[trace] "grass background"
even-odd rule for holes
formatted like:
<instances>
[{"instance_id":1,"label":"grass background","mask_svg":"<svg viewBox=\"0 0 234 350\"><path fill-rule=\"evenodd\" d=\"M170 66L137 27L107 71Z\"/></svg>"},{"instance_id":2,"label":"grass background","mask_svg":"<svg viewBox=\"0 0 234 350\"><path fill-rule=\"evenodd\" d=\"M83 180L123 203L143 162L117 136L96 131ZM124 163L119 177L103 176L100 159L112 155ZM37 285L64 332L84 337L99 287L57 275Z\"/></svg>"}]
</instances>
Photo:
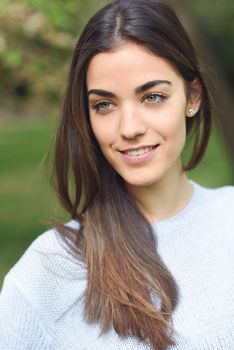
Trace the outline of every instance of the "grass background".
<instances>
[{"instance_id":1,"label":"grass background","mask_svg":"<svg viewBox=\"0 0 234 350\"><path fill-rule=\"evenodd\" d=\"M62 217L63 213L58 204L55 196L50 186L49 164L45 161L45 157L50 147L51 139L54 133L55 121L46 119L42 120L38 119L33 121L25 120L15 120L7 123L3 123L0 128L0 147L1 151L0 192L0 285L4 275L20 256L29 244L36 236L49 227L48 220L57 217Z\"/></svg>"},{"instance_id":2,"label":"grass background","mask_svg":"<svg viewBox=\"0 0 234 350\"><path fill-rule=\"evenodd\" d=\"M0 158L1 162L0 177L0 287L6 273L14 263L18 260L32 240L49 227L48 220L55 217L64 220L69 219L60 207L50 186L50 166L44 160L48 150L55 130L55 120L51 119L16 119L10 121L2 120L0 123ZM224 147L224 143L219 131L215 128L212 135L207 152L202 162L197 169L188 174L189 178L193 179L205 186L212 187L227 185L232 183L232 177L231 166Z\"/></svg>"}]
</instances>

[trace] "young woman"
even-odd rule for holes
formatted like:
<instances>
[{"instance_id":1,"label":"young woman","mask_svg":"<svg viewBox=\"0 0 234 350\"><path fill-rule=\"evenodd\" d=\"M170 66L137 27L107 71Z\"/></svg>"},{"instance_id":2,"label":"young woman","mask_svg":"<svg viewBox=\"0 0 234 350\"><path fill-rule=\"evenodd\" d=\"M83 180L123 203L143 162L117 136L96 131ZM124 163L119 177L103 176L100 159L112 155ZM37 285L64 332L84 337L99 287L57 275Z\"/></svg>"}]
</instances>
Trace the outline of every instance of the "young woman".
<instances>
[{"instance_id":1,"label":"young woman","mask_svg":"<svg viewBox=\"0 0 234 350\"><path fill-rule=\"evenodd\" d=\"M66 350L177 349L229 350L234 348L234 234L234 188L230 186L217 189L208 189L188 179L186 173L200 162L206 149L211 127L211 113L208 93L193 46L173 11L163 3L151 0L118 0L102 8L89 22L81 35L74 52L56 143L55 170L57 190L61 201L73 220L67 225L55 224L55 228L39 236L5 278L0 300L0 348L5 350L34 349ZM194 136L194 146L189 164L182 164L181 154L189 134Z\"/></svg>"}]
</instances>

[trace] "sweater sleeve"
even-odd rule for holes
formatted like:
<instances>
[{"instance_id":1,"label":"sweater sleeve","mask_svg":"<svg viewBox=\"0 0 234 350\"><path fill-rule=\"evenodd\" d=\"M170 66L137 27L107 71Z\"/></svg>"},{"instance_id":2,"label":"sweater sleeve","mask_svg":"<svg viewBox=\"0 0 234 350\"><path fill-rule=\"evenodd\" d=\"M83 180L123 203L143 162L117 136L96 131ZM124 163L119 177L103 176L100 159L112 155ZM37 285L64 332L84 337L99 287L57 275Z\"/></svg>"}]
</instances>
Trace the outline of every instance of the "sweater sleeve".
<instances>
[{"instance_id":1,"label":"sweater sleeve","mask_svg":"<svg viewBox=\"0 0 234 350\"><path fill-rule=\"evenodd\" d=\"M13 280L7 276L5 277L0 297L0 350L47 350L52 349L52 339L48 334L36 311L32 309L30 305Z\"/></svg>"}]
</instances>

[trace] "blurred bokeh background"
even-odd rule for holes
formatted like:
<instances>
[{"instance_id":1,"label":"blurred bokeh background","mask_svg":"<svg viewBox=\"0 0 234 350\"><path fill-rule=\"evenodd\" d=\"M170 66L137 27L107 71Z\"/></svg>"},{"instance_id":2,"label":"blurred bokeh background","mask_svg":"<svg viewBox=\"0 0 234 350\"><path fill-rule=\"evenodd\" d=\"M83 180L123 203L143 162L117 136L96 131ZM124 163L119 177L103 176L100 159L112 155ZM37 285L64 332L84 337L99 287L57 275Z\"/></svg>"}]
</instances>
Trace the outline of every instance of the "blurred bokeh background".
<instances>
[{"instance_id":1,"label":"blurred bokeh background","mask_svg":"<svg viewBox=\"0 0 234 350\"><path fill-rule=\"evenodd\" d=\"M72 52L77 38L88 18L107 2L103 0L52 0L0 0L0 7L0 287L4 275L22 254L31 241L49 227L48 220L52 218L69 219L60 207L50 186L50 161L45 161L47 152L50 148L60 110L60 106ZM200 166L189 174L189 177L206 186L213 187L233 184L234 132L234 104L233 100L234 80L234 2L229 0L210 0L182 1L170 0L197 47L205 75L213 96L215 125L207 153Z\"/></svg>"}]
</instances>

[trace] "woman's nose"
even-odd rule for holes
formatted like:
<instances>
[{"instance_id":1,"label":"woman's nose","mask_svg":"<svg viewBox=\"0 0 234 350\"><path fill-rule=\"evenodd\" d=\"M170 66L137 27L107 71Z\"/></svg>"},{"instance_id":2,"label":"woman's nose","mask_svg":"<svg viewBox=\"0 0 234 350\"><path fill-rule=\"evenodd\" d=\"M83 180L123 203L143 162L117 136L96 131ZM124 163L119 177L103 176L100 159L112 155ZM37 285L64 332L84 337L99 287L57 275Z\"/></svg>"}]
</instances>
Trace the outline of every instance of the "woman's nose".
<instances>
[{"instance_id":1,"label":"woman's nose","mask_svg":"<svg viewBox=\"0 0 234 350\"><path fill-rule=\"evenodd\" d=\"M140 115L140 111L135 108L130 107L126 107L121 110L120 126L119 130L122 137L128 139L132 139L144 134L146 131L146 125L144 119L142 115Z\"/></svg>"}]
</instances>

